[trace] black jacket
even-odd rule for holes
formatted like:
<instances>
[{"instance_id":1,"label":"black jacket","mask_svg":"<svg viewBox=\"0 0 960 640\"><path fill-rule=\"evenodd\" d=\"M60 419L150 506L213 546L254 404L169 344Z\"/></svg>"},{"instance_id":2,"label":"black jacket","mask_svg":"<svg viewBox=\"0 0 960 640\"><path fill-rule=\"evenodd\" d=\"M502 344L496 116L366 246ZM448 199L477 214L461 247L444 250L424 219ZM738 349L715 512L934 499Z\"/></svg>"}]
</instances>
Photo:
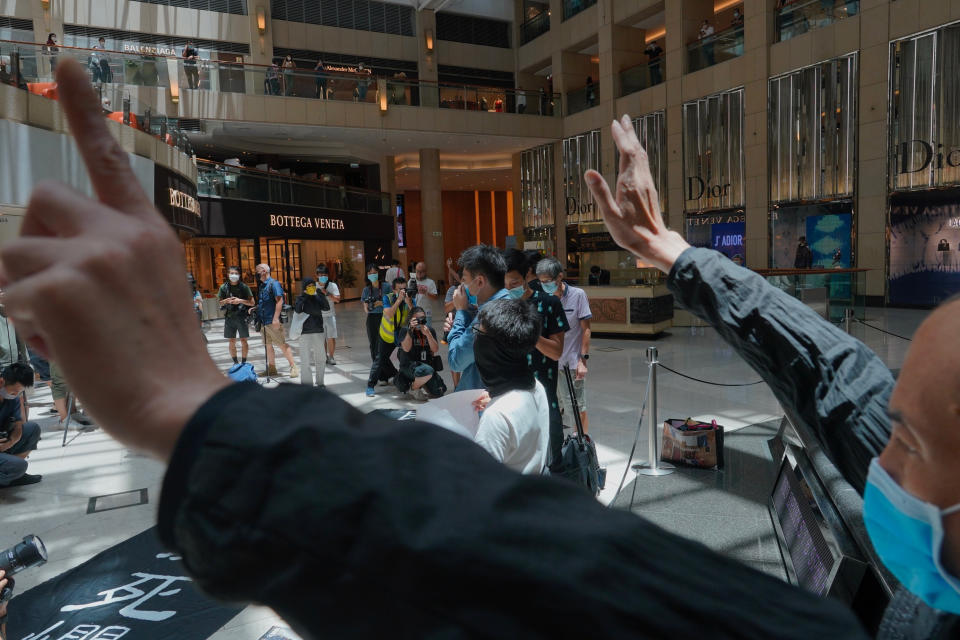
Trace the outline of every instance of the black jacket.
<instances>
[{"instance_id":1,"label":"black jacket","mask_svg":"<svg viewBox=\"0 0 960 640\"><path fill-rule=\"evenodd\" d=\"M330 310L330 304L325 295L317 295L311 296L304 294L300 294L295 302L295 311L299 313L306 313L310 316L304 323L302 330L302 334L321 333L324 331L322 312Z\"/></svg>"},{"instance_id":2,"label":"black jacket","mask_svg":"<svg viewBox=\"0 0 960 640\"><path fill-rule=\"evenodd\" d=\"M304 638L635 638L866 639L865 634L850 611L662 529L631 513L604 507L591 496L555 478L526 476L510 471L469 440L432 425L361 413L330 392L284 384L272 390L247 382L223 389L198 411L179 438L164 481L159 514L160 536L178 554L201 587L219 598L270 605ZM840 468L860 487L869 461L886 442L884 407L893 381L885 366L865 346L818 317L811 309L713 251L692 248L681 256L668 279L681 304L708 320L771 385L777 397L820 434Z\"/></svg>"}]
</instances>

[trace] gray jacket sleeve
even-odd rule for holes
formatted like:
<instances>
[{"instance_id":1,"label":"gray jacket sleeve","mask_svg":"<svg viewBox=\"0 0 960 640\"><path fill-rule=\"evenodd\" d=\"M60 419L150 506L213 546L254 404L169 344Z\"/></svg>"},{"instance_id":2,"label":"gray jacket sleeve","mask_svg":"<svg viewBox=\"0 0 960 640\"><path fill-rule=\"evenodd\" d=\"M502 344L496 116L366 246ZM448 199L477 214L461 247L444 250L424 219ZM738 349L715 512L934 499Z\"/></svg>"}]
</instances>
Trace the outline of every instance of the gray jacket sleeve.
<instances>
[{"instance_id":1,"label":"gray jacket sleeve","mask_svg":"<svg viewBox=\"0 0 960 640\"><path fill-rule=\"evenodd\" d=\"M676 299L682 306L712 325L719 333L763 378L785 410L816 433L833 461L848 481L862 493L870 460L879 454L889 439L890 430L886 407L894 382L893 376L878 356L863 344L823 319L800 301L770 285L758 274L736 265L721 254L707 249L690 248L681 255L669 274L668 284Z\"/></svg>"}]
</instances>

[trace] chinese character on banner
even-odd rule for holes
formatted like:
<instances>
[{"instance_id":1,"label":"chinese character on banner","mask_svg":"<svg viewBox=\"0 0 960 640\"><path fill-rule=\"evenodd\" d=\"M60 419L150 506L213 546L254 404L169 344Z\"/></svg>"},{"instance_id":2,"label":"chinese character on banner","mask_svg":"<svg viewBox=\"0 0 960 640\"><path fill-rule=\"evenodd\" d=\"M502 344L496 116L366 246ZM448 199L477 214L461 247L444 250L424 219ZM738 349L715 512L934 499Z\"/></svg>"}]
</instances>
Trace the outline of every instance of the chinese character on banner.
<instances>
[{"instance_id":1,"label":"chinese character on banner","mask_svg":"<svg viewBox=\"0 0 960 640\"><path fill-rule=\"evenodd\" d=\"M30 590L18 594L9 602L7 640L170 640L206 640L240 612L241 608L224 606L209 599L197 591L182 564L180 556L169 552L160 545L154 528L108 549L86 562Z\"/></svg>"}]
</instances>

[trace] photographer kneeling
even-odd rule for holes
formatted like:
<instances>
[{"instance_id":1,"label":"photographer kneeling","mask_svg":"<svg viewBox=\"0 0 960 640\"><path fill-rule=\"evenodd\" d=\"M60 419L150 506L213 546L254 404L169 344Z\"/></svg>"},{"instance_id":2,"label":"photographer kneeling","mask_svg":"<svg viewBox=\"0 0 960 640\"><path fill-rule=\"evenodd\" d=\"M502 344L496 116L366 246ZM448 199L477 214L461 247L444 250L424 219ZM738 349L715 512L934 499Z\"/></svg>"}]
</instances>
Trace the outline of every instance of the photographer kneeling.
<instances>
[{"instance_id":1,"label":"photographer kneeling","mask_svg":"<svg viewBox=\"0 0 960 640\"><path fill-rule=\"evenodd\" d=\"M24 422L22 418L20 396L23 391L34 384L34 372L30 366L20 363L14 363L4 369L0 375L0 453L0 488L26 485L40 482L42 476L26 474L28 464L26 459L30 452L36 449L40 436L40 427L34 422Z\"/></svg>"},{"instance_id":2,"label":"photographer kneeling","mask_svg":"<svg viewBox=\"0 0 960 640\"><path fill-rule=\"evenodd\" d=\"M439 347L434 329L428 325L425 310L420 307L415 307L411 310L409 326L401 329L398 335L400 346L398 356L400 367L395 382L397 389L404 393L409 392L414 399L425 400L442 396L446 391L446 386L438 372L439 367L435 366L435 359L439 359Z\"/></svg>"}]
</instances>

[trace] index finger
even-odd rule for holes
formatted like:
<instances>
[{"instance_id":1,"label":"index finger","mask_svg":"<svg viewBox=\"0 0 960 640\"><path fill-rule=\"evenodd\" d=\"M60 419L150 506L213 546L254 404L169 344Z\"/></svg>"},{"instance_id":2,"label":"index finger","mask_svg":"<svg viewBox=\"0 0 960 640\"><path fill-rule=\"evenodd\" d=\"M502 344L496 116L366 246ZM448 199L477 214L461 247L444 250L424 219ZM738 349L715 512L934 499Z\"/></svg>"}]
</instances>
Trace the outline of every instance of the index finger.
<instances>
[{"instance_id":1,"label":"index finger","mask_svg":"<svg viewBox=\"0 0 960 640\"><path fill-rule=\"evenodd\" d=\"M71 59L64 59L57 66L56 78L60 101L84 162L97 198L103 203L125 213L141 216L149 215L156 216L155 208L144 193L131 168L127 155L107 128L99 100L90 83L88 75L78 62Z\"/></svg>"}]
</instances>

